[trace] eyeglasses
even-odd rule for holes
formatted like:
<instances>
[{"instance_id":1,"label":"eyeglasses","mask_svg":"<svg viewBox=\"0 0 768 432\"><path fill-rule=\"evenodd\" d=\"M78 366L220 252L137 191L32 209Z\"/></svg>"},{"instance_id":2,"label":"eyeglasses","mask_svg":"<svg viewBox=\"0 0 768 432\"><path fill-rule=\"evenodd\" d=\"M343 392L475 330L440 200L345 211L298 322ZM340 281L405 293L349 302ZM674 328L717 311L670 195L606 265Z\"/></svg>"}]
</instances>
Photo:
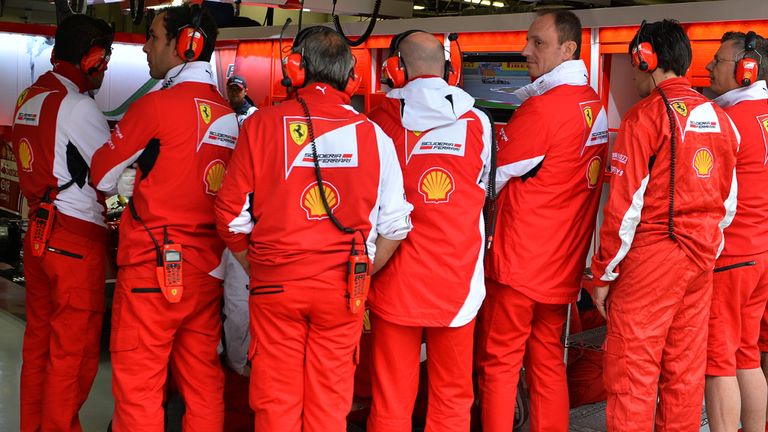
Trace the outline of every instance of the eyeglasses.
<instances>
[{"instance_id":1,"label":"eyeglasses","mask_svg":"<svg viewBox=\"0 0 768 432\"><path fill-rule=\"evenodd\" d=\"M716 54L713 58L713 65L716 66L720 63L723 62L730 62L734 63L737 61L735 60L729 59L725 59L719 58Z\"/></svg>"}]
</instances>

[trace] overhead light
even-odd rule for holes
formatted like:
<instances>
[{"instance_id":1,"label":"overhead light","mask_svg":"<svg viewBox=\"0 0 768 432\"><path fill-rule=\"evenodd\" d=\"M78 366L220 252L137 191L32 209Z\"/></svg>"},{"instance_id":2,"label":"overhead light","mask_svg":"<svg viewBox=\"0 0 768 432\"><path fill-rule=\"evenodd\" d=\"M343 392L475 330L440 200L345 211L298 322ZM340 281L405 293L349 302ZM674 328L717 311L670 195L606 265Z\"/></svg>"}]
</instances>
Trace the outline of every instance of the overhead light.
<instances>
[{"instance_id":1,"label":"overhead light","mask_svg":"<svg viewBox=\"0 0 768 432\"><path fill-rule=\"evenodd\" d=\"M480 3L480 5L487 6L491 6L491 1L487 0L482 0Z\"/></svg>"},{"instance_id":2,"label":"overhead light","mask_svg":"<svg viewBox=\"0 0 768 432\"><path fill-rule=\"evenodd\" d=\"M413 5L413 9L416 10L421 10L425 9L425 6L419 5Z\"/></svg>"},{"instance_id":3,"label":"overhead light","mask_svg":"<svg viewBox=\"0 0 768 432\"><path fill-rule=\"evenodd\" d=\"M303 8L302 11L303 12L311 12L311 9L307 8Z\"/></svg>"},{"instance_id":4,"label":"overhead light","mask_svg":"<svg viewBox=\"0 0 768 432\"><path fill-rule=\"evenodd\" d=\"M503 2L495 1L492 4L492 6L497 7L504 7L506 6Z\"/></svg>"}]
</instances>

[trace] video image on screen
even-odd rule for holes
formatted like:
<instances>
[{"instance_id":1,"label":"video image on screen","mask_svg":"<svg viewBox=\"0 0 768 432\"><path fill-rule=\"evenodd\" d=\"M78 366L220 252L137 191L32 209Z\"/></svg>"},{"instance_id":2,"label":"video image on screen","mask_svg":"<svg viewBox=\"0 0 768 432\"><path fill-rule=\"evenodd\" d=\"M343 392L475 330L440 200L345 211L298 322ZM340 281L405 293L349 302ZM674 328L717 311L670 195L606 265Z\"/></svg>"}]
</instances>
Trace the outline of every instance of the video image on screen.
<instances>
[{"instance_id":1,"label":"video image on screen","mask_svg":"<svg viewBox=\"0 0 768 432\"><path fill-rule=\"evenodd\" d=\"M463 89L476 99L477 105L489 108L494 115L496 121L507 121L513 110L517 108L522 102L512 92L530 83L525 57L518 53L464 53L462 67L463 83Z\"/></svg>"}]
</instances>

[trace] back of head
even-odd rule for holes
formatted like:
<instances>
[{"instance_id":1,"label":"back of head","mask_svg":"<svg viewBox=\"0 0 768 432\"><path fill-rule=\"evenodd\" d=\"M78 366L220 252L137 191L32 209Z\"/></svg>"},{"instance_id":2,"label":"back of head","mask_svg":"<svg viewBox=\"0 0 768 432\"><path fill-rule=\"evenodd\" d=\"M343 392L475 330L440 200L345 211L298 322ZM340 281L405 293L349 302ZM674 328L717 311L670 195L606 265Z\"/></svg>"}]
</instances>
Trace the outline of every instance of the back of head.
<instances>
[{"instance_id":1,"label":"back of head","mask_svg":"<svg viewBox=\"0 0 768 432\"><path fill-rule=\"evenodd\" d=\"M582 40L582 26L579 18L572 11L561 9L550 9L537 12L537 17L540 17L549 15L553 17L558 35L558 43L562 44L568 41L572 41L576 43L576 49L571 59L578 60L580 57L580 52Z\"/></svg>"},{"instance_id":2,"label":"back of head","mask_svg":"<svg viewBox=\"0 0 768 432\"><path fill-rule=\"evenodd\" d=\"M345 89L354 65L354 59L348 45L336 31L323 26L315 26L306 28L298 35L291 52L301 53L306 75L305 83L318 82L328 84L341 91Z\"/></svg>"},{"instance_id":3,"label":"back of head","mask_svg":"<svg viewBox=\"0 0 768 432\"><path fill-rule=\"evenodd\" d=\"M205 39L200 56L196 60L209 62L213 53L218 33L218 29L216 23L207 10L196 4L184 4L179 6L174 6L162 9L164 24L166 32L166 36L169 41L176 40L179 35L180 30L188 26L196 27L198 24L200 29L205 35Z\"/></svg>"},{"instance_id":4,"label":"back of head","mask_svg":"<svg viewBox=\"0 0 768 432\"><path fill-rule=\"evenodd\" d=\"M414 78L425 75L443 76L445 65L445 48L432 34L421 31L414 31L405 37L397 44L397 48L404 63L407 65L409 78Z\"/></svg>"},{"instance_id":5,"label":"back of head","mask_svg":"<svg viewBox=\"0 0 768 432\"><path fill-rule=\"evenodd\" d=\"M721 39L721 43L733 41L734 46L738 51L735 61L739 60L746 57L755 59L759 63L757 80L765 80L768 75L768 40L756 34L755 41L754 51L745 51L746 38L746 34L742 32L726 32Z\"/></svg>"},{"instance_id":6,"label":"back of head","mask_svg":"<svg viewBox=\"0 0 768 432\"><path fill-rule=\"evenodd\" d=\"M687 72L691 64L692 56L691 43L685 31L677 20L665 20L642 25L630 43L628 51L631 57L633 49L641 43L646 42L650 43L658 59L658 68L664 71L673 72L678 76L684 76Z\"/></svg>"},{"instance_id":7,"label":"back of head","mask_svg":"<svg viewBox=\"0 0 768 432\"><path fill-rule=\"evenodd\" d=\"M97 46L105 49L109 51L113 41L114 33L109 25L103 20L80 14L75 14L67 17L57 27L55 36L54 53L55 60L63 61L77 65L92 46Z\"/></svg>"}]
</instances>

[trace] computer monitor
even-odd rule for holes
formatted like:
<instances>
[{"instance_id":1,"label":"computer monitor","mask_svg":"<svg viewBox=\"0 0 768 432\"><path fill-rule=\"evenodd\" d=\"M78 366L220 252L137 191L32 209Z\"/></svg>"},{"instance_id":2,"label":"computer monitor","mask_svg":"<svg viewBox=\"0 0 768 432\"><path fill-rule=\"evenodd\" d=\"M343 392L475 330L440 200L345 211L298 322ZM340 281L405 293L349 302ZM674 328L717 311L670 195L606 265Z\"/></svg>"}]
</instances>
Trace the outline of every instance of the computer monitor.
<instances>
[{"instance_id":1,"label":"computer monitor","mask_svg":"<svg viewBox=\"0 0 768 432\"><path fill-rule=\"evenodd\" d=\"M507 52L475 52L463 54L462 72L463 78L463 89L476 99L476 104L490 110L496 122L507 122L514 111L522 102L512 92L530 83L525 57L521 53Z\"/></svg>"}]
</instances>

